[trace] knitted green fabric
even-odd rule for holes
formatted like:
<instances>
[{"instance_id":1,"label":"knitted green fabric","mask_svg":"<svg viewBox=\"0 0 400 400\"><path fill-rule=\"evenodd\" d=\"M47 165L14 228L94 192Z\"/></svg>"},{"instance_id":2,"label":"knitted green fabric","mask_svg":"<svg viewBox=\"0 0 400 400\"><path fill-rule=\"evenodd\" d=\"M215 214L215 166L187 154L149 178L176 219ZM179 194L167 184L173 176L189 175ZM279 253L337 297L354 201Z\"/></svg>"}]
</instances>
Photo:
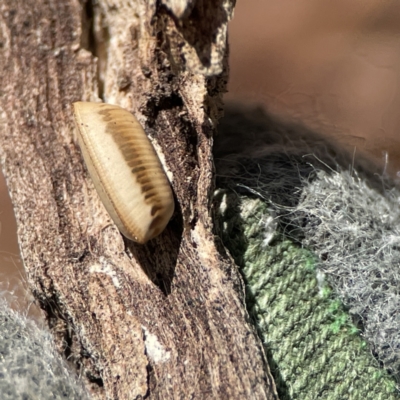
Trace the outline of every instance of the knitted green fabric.
<instances>
[{"instance_id":1,"label":"knitted green fabric","mask_svg":"<svg viewBox=\"0 0 400 400\"><path fill-rule=\"evenodd\" d=\"M292 242L276 229L276 224L266 204L260 200L250 198L225 190L219 190L216 195L218 220L220 224L220 233L225 245L231 253L239 267L246 284L246 301L249 312L254 320L264 345L270 367L276 383L279 395L282 400L288 399L371 400L385 400L399 398L394 379L380 367L339 301L335 299L331 291L324 282L323 275L316 272L313 254Z\"/></svg>"}]
</instances>

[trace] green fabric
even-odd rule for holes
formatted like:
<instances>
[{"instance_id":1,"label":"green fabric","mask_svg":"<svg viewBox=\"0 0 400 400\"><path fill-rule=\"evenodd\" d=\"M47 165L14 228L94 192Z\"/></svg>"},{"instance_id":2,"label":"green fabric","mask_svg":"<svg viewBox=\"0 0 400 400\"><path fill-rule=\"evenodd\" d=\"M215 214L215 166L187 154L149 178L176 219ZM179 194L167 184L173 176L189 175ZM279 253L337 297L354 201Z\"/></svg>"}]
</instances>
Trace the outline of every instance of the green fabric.
<instances>
[{"instance_id":1,"label":"green fabric","mask_svg":"<svg viewBox=\"0 0 400 400\"><path fill-rule=\"evenodd\" d=\"M359 331L352 323L341 303L337 300L316 269L313 254L285 237L276 227L266 204L260 200L238 195L230 191L219 190L216 195L218 220L221 237L237 263L246 284L246 304L264 344L268 360L281 400L289 399L372 400L386 400L399 398L394 379L378 364Z\"/></svg>"}]
</instances>

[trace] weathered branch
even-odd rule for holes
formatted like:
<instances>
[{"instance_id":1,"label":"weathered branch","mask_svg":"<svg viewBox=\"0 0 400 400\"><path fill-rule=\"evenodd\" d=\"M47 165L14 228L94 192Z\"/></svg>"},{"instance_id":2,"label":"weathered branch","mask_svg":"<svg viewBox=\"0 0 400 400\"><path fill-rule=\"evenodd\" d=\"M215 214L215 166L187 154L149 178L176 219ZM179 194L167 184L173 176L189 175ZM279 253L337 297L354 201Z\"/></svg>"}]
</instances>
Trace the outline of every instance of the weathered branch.
<instances>
[{"instance_id":1,"label":"weathered branch","mask_svg":"<svg viewBox=\"0 0 400 400\"><path fill-rule=\"evenodd\" d=\"M235 0L97 1L95 6L71 0L48 2L41 0L2 0L0 22L0 66L3 78L0 93L0 120L1 160L16 214L20 247L30 286L46 312L60 348L80 370L95 398L124 399L145 398L276 398L275 389L265 361L261 344L249 322L244 305L240 279L230 257L223 252L212 232L210 197L213 185L211 145L216 123L222 108L222 96L227 80L226 28ZM135 114L154 143L170 179L176 199L176 213L163 235L142 246L124 240L105 211L84 168L73 125L71 103L80 100L96 100L100 97L107 102L121 105Z\"/></svg>"}]
</instances>

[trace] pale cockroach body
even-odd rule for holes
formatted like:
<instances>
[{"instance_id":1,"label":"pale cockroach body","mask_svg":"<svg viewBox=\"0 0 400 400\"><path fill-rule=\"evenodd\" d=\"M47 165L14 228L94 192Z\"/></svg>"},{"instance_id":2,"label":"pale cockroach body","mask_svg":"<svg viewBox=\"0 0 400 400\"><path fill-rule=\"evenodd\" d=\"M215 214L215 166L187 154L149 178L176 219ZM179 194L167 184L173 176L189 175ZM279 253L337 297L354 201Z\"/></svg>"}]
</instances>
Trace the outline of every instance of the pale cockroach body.
<instances>
[{"instance_id":1,"label":"pale cockroach body","mask_svg":"<svg viewBox=\"0 0 400 400\"><path fill-rule=\"evenodd\" d=\"M99 195L105 207L122 234L133 241L144 243L158 235L164 230L174 211L174 201L170 185L157 155L151 143L140 124L131 113L117 106L103 103L75 102L74 107L75 121L79 132L78 139L83 156L89 172Z\"/></svg>"}]
</instances>

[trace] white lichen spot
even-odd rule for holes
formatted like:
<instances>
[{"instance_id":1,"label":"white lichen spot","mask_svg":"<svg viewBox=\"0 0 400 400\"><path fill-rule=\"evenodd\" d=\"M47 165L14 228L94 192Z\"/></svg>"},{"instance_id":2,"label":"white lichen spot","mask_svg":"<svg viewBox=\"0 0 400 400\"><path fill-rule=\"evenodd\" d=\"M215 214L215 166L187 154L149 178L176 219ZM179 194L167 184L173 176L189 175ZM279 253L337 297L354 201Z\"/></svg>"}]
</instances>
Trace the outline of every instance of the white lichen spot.
<instances>
[{"instance_id":1,"label":"white lichen spot","mask_svg":"<svg viewBox=\"0 0 400 400\"><path fill-rule=\"evenodd\" d=\"M170 359L170 351L165 350L164 346L160 343L156 335L151 334L146 327L142 326L144 337L145 343L146 353L151 360L155 363L165 362Z\"/></svg>"},{"instance_id":2,"label":"white lichen spot","mask_svg":"<svg viewBox=\"0 0 400 400\"><path fill-rule=\"evenodd\" d=\"M121 287L120 286L120 285L117 274L113 268L111 263L107 262L107 260L103 257L100 258L100 263L96 263L91 266L90 268L90 272L93 273L100 273L108 275L112 279L113 285L117 288Z\"/></svg>"}]
</instances>

